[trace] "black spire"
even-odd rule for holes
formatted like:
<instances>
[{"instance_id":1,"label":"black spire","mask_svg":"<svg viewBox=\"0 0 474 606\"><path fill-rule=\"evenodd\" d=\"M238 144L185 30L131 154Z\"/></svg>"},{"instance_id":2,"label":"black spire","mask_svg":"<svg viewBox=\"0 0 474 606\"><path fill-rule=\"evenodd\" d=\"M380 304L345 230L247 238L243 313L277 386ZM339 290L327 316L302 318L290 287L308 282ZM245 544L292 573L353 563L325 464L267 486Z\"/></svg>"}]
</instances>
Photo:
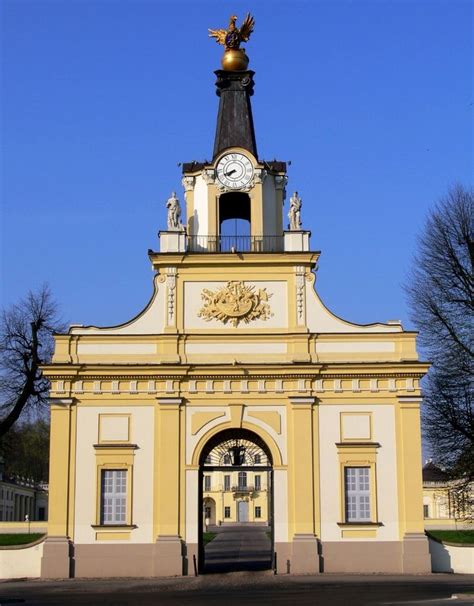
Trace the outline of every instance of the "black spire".
<instances>
[{"instance_id":1,"label":"black spire","mask_svg":"<svg viewBox=\"0 0 474 606\"><path fill-rule=\"evenodd\" d=\"M232 147L240 147L247 150L257 157L257 150L252 113L250 98L253 94L254 81L253 80L254 71L237 71L217 70L216 93L220 98L213 155L214 158L225 149Z\"/></svg>"}]
</instances>

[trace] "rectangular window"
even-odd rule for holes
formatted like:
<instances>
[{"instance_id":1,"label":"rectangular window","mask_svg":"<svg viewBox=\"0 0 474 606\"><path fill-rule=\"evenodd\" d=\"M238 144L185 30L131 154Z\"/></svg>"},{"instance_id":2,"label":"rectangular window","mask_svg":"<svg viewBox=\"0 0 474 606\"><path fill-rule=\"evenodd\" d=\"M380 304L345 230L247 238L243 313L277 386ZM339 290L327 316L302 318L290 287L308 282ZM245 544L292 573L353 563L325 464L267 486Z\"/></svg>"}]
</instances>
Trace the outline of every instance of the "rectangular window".
<instances>
[{"instance_id":1,"label":"rectangular window","mask_svg":"<svg viewBox=\"0 0 474 606\"><path fill-rule=\"evenodd\" d=\"M206 491L210 491L211 489L211 476L207 475L208 476L204 476L204 490Z\"/></svg>"},{"instance_id":2,"label":"rectangular window","mask_svg":"<svg viewBox=\"0 0 474 606\"><path fill-rule=\"evenodd\" d=\"M429 518L429 505L425 505L424 503L423 508L424 519L425 518Z\"/></svg>"},{"instance_id":3,"label":"rectangular window","mask_svg":"<svg viewBox=\"0 0 474 606\"><path fill-rule=\"evenodd\" d=\"M102 470L101 479L101 524L126 524L127 470Z\"/></svg>"},{"instance_id":4,"label":"rectangular window","mask_svg":"<svg viewBox=\"0 0 474 606\"><path fill-rule=\"evenodd\" d=\"M231 510L230 506L226 506L224 509L224 517L226 518L230 518L231 516Z\"/></svg>"},{"instance_id":5,"label":"rectangular window","mask_svg":"<svg viewBox=\"0 0 474 606\"><path fill-rule=\"evenodd\" d=\"M261 508L260 506L256 506L255 509L255 518L261 518Z\"/></svg>"},{"instance_id":6,"label":"rectangular window","mask_svg":"<svg viewBox=\"0 0 474 606\"><path fill-rule=\"evenodd\" d=\"M226 491L230 491L230 484L231 476L229 475L225 475L224 478L224 490Z\"/></svg>"},{"instance_id":7,"label":"rectangular window","mask_svg":"<svg viewBox=\"0 0 474 606\"><path fill-rule=\"evenodd\" d=\"M261 490L261 476L259 475L255 475L254 481L255 483L255 490Z\"/></svg>"},{"instance_id":8,"label":"rectangular window","mask_svg":"<svg viewBox=\"0 0 474 606\"><path fill-rule=\"evenodd\" d=\"M345 500L346 522L369 522L371 519L370 504L370 468L366 467L345 467Z\"/></svg>"}]
</instances>

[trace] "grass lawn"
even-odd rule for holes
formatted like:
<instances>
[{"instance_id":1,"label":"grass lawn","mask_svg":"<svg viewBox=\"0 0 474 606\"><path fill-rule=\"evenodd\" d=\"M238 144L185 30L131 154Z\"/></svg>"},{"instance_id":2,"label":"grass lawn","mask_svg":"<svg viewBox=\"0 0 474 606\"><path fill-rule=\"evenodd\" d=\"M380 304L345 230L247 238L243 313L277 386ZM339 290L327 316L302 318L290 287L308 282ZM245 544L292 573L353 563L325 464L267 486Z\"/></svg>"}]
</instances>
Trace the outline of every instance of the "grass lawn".
<instances>
[{"instance_id":1,"label":"grass lawn","mask_svg":"<svg viewBox=\"0 0 474 606\"><path fill-rule=\"evenodd\" d=\"M32 533L28 534L24 533L19 533L17 534L0 534L0 546L21 545L31 543L35 541L44 536L44 533Z\"/></svg>"},{"instance_id":2,"label":"grass lawn","mask_svg":"<svg viewBox=\"0 0 474 606\"><path fill-rule=\"evenodd\" d=\"M203 544L205 545L214 539L217 535L217 533L209 532L204 532L203 535Z\"/></svg>"},{"instance_id":3,"label":"grass lawn","mask_svg":"<svg viewBox=\"0 0 474 606\"><path fill-rule=\"evenodd\" d=\"M452 543L457 543L474 544L474 530L430 530L426 532L430 536L441 541L444 541Z\"/></svg>"}]
</instances>

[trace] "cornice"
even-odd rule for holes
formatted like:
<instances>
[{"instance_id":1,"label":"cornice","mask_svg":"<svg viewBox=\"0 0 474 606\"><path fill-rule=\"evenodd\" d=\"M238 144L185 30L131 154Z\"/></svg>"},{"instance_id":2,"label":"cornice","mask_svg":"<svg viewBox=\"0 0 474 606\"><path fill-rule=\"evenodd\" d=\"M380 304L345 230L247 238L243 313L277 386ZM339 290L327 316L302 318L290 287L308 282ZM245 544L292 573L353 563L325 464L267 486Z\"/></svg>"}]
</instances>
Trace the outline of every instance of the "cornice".
<instances>
[{"instance_id":1,"label":"cornice","mask_svg":"<svg viewBox=\"0 0 474 606\"><path fill-rule=\"evenodd\" d=\"M423 372L399 372L395 371L380 373L376 373L368 371L363 373L322 373L315 371L314 373L304 372L299 372L296 368L293 372L271 373L240 374L236 373L214 373L210 372L206 373L179 375L175 374L149 374L127 373L116 374L98 373L87 373L64 375L66 374L48 375L48 380L91 380L179 380L183 381L192 380L206 380L210 379L217 380L247 379L247 380L270 379L339 379L351 379L356 378L360 379L379 378L419 378L425 375Z\"/></svg>"},{"instance_id":2,"label":"cornice","mask_svg":"<svg viewBox=\"0 0 474 606\"><path fill-rule=\"evenodd\" d=\"M224 252L214 253L160 253L155 251L149 250L148 255L154 267L169 266L170 264L183 267L213 267L218 266L223 268L223 260L225 260L225 269L234 265L242 268L242 262L245 262L247 270L253 266L270 266L275 267L283 265L291 266L298 265L307 265L312 267L317 261L320 255L320 251L296 252L264 253L241 252L237 253Z\"/></svg>"}]
</instances>

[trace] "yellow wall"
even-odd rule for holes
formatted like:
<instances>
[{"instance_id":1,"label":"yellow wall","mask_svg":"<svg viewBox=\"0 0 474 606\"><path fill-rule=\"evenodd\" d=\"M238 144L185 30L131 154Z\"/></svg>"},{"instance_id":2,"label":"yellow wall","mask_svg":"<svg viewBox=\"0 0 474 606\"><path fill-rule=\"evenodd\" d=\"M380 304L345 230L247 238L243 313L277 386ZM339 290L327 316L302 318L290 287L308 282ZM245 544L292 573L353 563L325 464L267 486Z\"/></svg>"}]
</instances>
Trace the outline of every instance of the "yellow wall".
<instances>
[{"instance_id":1,"label":"yellow wall","mask_svg":"<svg viewBox=\"0 0 474 606\"><path fill-rule=\"evenodd\" d=\"M210 438L224 429L243 428L255 432L269 447L280 484L276 487L279 541L290 542L296 537L317 537L324 541L366 540L397 541L423 530L419 416L420 380L428 368L417 360L414 333L404 332L399 324L356 325L335 317L322 305L313 288L317 253L202 255L151 254L152 265L157 272L154 299L139 317L126 325L104 329L77 327L57 338L53 363L43 369L52 382L51 499L49 534L69 537L82 543L104 540L154 543L158 537L195 538L197 523L197 478L200 453ZM99 427L108 414L129 419L128 434L120 437L125 421L118 423L116 438L109 422L109 445L134 444L137 448L121 462L129 467L133 481L129 495L128 535L91 527L97 523L97 470L104 462L97 452L104 438ZM268 293L272 317L232 327L217 320L207 323L196 317L202 289L213 290L230 280L239 280ZM343 466L357 463L361 450L349 452L346 443L361 443L370 455L373 521L377 525L363 533L344 526ZM204 495L216 501L216 522L222 518L223 507L237 504L233 494L216 491ZM261 493L251 505L262 507L262 521L268 520L267 498ZM91 492L82 488L93 477Z\"/></svg>"}]
</instances>

